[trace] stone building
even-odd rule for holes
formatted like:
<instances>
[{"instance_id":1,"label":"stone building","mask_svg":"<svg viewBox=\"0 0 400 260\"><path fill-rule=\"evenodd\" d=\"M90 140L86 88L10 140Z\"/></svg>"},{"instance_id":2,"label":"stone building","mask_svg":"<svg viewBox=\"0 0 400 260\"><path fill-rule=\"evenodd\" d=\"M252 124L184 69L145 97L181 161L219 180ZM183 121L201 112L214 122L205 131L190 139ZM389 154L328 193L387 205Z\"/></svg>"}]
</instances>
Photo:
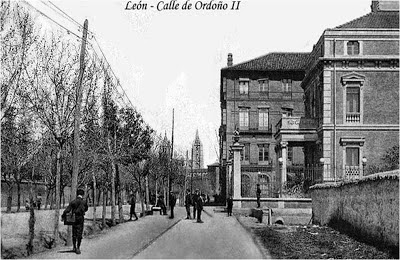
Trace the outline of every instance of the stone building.
<instances>
[{"instance_id":1,"label":"stone building","mask_svg":"<svg viewBox=\"0 0 400 260\"><path fill-rule=\"evenodd\" d=\"M305 93L304 105L305 109L305 117L294 117L284 118L279 122L276 137L279 146L278 153L285 157L287 152L286 146L300 145L304 147L305 155L305 163L310 164L321 164L321 170L307 177L313 182L330 181L341 179L354 179L366 174L366 166L379 164L382 157L388 149L399 143L399 16L398 1L372 1L371 12L365 15L342 25L324 31L311 53L307 66L306 73L301 85ZM282 176L284 179L285 171L283 166Z\"/></svg>"},{"instance_id":2,"label":"stone building","mask_svg":"<svg viewBox=\"0 0 400 260\"><path fill-rule=\"evenodd\" d=\"M255 197L254 185L258 183L262 184L264 196L275 197L279 191L267 187L272 183L279 183L275 187L282 186L290 175L291 164L304 164L302 172L310 182L334 181L349 178L358 178L365 174L365 166L378 164L386 150L399 143L399 3L395 1L372 1L371 12L349 22L331 29L326 29L310 53L273 53L233 66L232 55L228 55L228 67L221 69L220 101L221 105L220 149L221 172L226 174L233 131L238 128L240 132L240 143L244 145L241 168L241 197Z\"/></svg>"},{"instance_id":3,"label":"stone building","mask_svg":"<svg viewBox=\"0 0 400 260\"><path fill-rule=\"evenodd\" d=\"M303 91L300 85L305 73L305 67L309 53L270 53L261 57L235 65L232 61L232 54L228 54L228 67L221 69L220 103L221 107L220 148L221 174L226 173L229 160L230 147L233 143L233 133L237 128L240 133L240 141L244 146L241 156L242 182L242 197L255 197L256 184L260 184L263 197L277 197L280 188L276 186L277 177L276 170L275 140L273 134L276 130L275 126L282 117L304 115L303 96ZM303 151L299 148L289 149L289 164L304 164ZM225 195L232 192L225 187Z\"/></svg>"}]
</instances>

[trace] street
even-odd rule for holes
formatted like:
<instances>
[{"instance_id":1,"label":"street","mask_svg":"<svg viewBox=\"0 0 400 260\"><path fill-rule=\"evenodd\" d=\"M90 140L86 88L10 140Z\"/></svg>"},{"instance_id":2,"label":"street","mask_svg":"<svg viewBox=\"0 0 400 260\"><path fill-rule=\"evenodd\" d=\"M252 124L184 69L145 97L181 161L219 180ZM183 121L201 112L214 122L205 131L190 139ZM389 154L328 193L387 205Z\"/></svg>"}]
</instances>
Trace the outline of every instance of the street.
<instances>
[{"instance_id":1,"label":"street","mask_svg":"<svg viewBox=\"0 0 400 260\"><path fill-rule=\"evenodd\" d=\"M128 222L117 226L103 234L90 239L84 238L81 247L82 254L78 255L70 251L69 247L62 247L52 250L31 256L31 258L58 259L74 259L78 258L83 259L98 258L102 259L117 258L211 258L245 258L258 259L263 258L262 253L255 244L250 236L234 217L227 217L225 213L214 213L213 208L204 208L208 212L202 214L203 223L198 223L194 220L185 220L186 215L184 207L177 207L175 210L175 218L171 220L166 216L161 216L157 213L152 216L147 216L136 221Z\"/></svg>"}]
</instances>

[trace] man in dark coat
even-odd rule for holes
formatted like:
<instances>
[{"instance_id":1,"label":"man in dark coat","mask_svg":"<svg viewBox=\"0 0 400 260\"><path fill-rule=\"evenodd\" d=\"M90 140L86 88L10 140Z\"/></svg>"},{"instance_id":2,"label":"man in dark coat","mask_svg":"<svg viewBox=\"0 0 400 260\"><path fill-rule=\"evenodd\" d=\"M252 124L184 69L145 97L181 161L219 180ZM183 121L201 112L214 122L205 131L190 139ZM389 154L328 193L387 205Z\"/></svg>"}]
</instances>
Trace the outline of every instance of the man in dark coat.
<instances>
[{"instance_id":1,"label":"man in dark coat","mask_svg":"<svg viewBox=\"0 0 400 260\"><path fill-rule=\"evenodd\" d=\"M79 254L81 253L80 248L82 238L84 223L84 217L85 213L88 209L87 201L83 200L84 191L80 189L77 192L77 198L69 203L68 207L65 209L62 215L62 220L64 221L66 217L66 214L72 211L75 215L75 223L72 224L72 231L73 247L73 251L77 253L75 254Z\"/></svg>"},{"instance_id":2,"label":"man in dark coat","mask_svg":"<svg viewBox=\"0 0 400 260\"><path fill-rule=\"evenodd\" d=\"M232 195L229 195L228 199L227 200L227 208L228 216L232 216L233 200Z\"/></svg>"},{"instance_id":3,"label":"man in dark coat","mask_svg":"<svg viewBox=\"0 0 400 260\"><path fill-rule=\"evenodd\" d=\"M171 213L170 218L173 219L174 217L174 208L176 204L176 198L173 192L171 190L169 198L170 211Z\"/></svg>"},{"instance_id":4,"label":"man in dark coat","mask_svg":"<svg viewBox=\"0 0 400 260\"><path fill-rule=\"evenodd\" d=\"M162 195L161 194L158 198L156 206L160 207L161 208L160 213L160 215L166 215L166 207L164 203L164 196Z\"/></svg>"},{"instance_id":5,"label":"man in dark coat","mask_svg":"<svg viewBox=\"0 0 400 260\"><path fill-rule=\"evenodd\" d=\"M191 194L189 189L187 189L186 193L185 202L185 206L187 215L186 219L191 219L190 212L190 207L192 203L191 200Z\"/></svg>"},{"instance_id":6,"label":"man in dark coat","mask_svg":"<svg viewBox=\"0 0 400 260\"><path fill-rule=\"evenodd\" d=\"M135 220L138 220L138 218L135 212L136 198L135 194L134 192L131 196L130 203L130 217L129 221L133 220L132 219L132 215L136 216L135 217Z\"/></svg>"},{"instance_id":7,"label":"man in dark coat","mask_svg":"<svg viewBox=\"0 0 400 260\"><path fill-rule=\"evenodd\" d=\"M203 209L203 199L200 195L198 190L197 193L197 199L196 203L197 217L197 223L203 223L203 221L201 219L201 213Z\"/></svg>"},{"instance_id":8,"label":"man in dark coat","mask_svg":"<svg viewBox=\"0 0 400 260\"><path fill-rule=\"evenodd\" d=\"M193 213L193 218L196 219L197 215L196 216L197 208L197 202L199 195L198 196L199 191L197 188L195 192L192 196Z\"/></svg>"},{"instance_id":9,"label":"man in dark coat","mask_svg":"<svg viewBox=\"0 0 400 260\"><path fill-rule=\"evenodd\" d=\"M260 208L260 201L261 193L260 184L257 184L256 197L257 195L257 208Z\"/></svg>"}]
</instances>

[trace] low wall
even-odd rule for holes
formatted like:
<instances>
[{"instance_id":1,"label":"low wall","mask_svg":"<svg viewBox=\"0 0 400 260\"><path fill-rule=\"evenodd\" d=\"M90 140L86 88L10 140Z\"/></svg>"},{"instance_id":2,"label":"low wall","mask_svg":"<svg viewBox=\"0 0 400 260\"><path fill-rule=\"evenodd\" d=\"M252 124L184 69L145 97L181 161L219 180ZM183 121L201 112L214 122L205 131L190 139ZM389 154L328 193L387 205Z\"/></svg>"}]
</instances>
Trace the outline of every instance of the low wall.
<instances>
[{"instance_id":1,"label":"low wall","mask_svg":"<svg viewBox=\"0 0 400 260\"><path fill-rule=\"evenodd\" d=\"M260 201L260 206L263 208L311 208L312 206L312 202L311 198L261 198ZM253 208L257 207L257 199L255 198L247 198L235 199L234 197L233 201L240 201L241 203L241 207L244 208Z\"/></svg>"},{"instance_id":2,"label":"low wall","mask_svg":"<svg viewBox=\"0 0 400 260\"><path fill-rule=\"evenodd\" d=\"M328 183L313 185L310 189L312 201L313 223L321 225L330 225L357 236L364 240L392 247L399 247L399 170L381 173L366 176L357 181L336 183Z\"/></svg>"}]
</instances>

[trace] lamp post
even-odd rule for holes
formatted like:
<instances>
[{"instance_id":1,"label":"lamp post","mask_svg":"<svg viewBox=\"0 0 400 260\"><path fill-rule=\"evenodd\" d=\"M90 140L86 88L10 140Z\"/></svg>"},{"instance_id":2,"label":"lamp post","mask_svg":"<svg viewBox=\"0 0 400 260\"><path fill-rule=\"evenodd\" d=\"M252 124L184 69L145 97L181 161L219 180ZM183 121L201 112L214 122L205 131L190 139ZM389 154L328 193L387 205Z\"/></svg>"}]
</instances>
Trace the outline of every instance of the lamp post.
<instances>
[{"instance_id":1,"label":"lamp post","mask_svg":"<svg viewBox=\"0 0 400 260\"><path fill-rule=\"evenodd\" d=\"M367 162L367 158L364 156L362 159L362 167L363 165L362 171L362 175L364 175L364 170L366 167Z\"/></svg>"}]
</instances>

